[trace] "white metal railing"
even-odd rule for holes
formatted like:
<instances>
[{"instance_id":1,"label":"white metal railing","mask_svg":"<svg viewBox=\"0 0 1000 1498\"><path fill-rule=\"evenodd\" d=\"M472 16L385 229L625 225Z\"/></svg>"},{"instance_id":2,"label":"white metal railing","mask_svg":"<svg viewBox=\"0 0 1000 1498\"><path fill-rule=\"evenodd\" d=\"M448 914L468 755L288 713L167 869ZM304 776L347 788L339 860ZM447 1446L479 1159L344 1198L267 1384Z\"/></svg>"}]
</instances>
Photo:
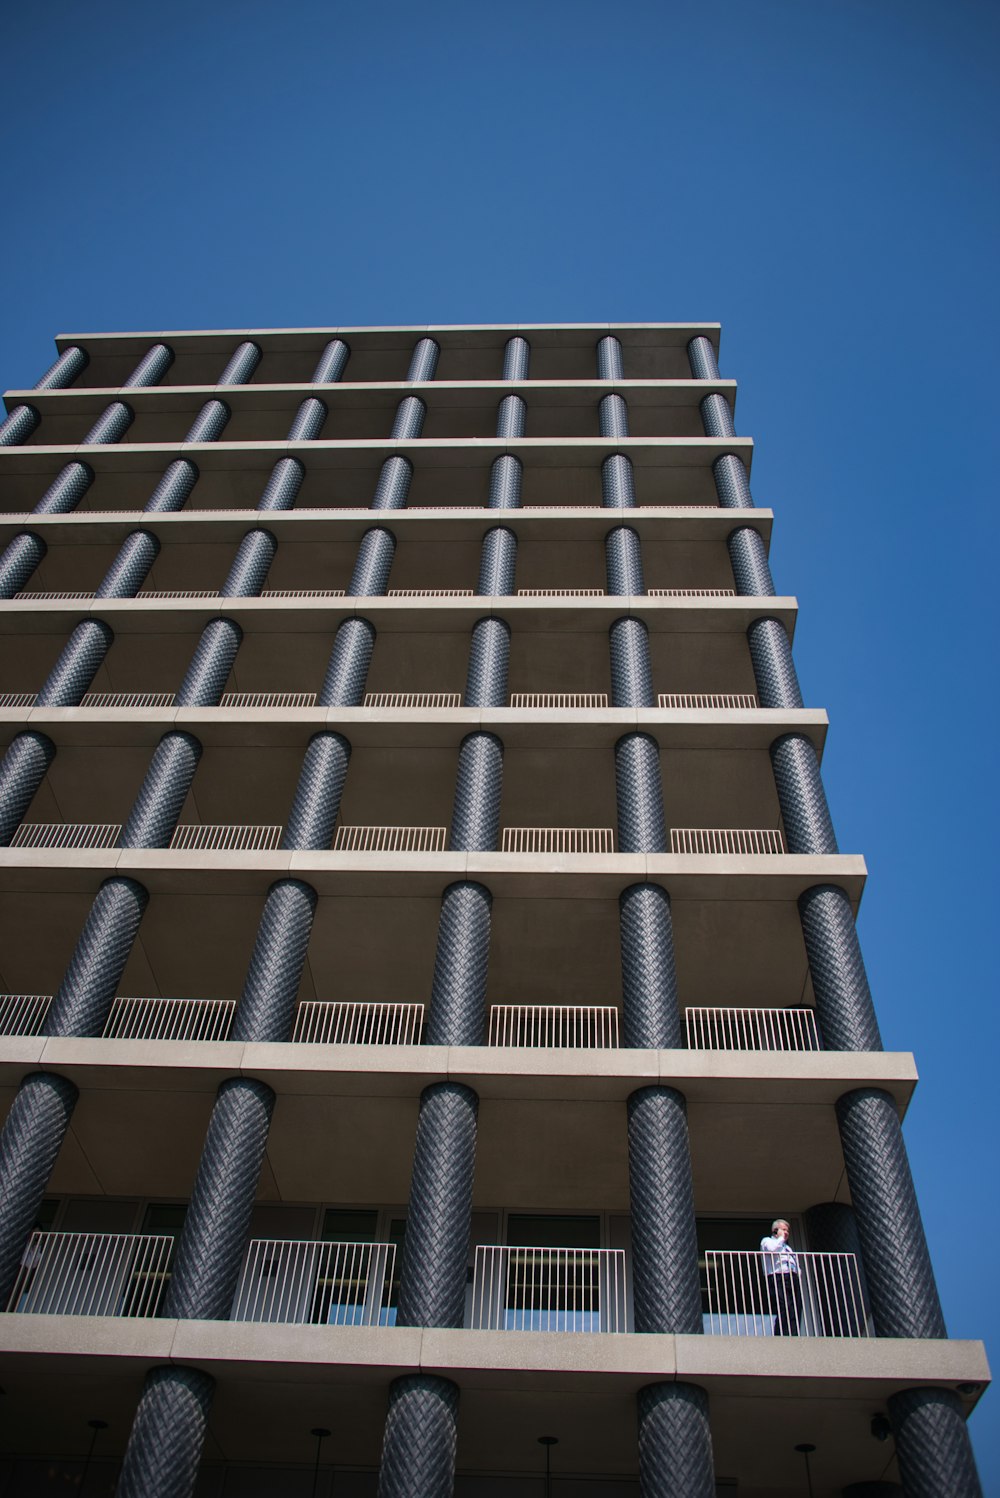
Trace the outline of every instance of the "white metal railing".
<instances>
[{"instance_id":1,"label":"white metal railing","mask_svg":"<svg viewBox=\"0 0 1000 1498\"><path fill-rule=\"evenodd\" d=\"M456 708L461 706L461 694L449 692L390 692L386 693L366 693L363 704L367 708Z\"/></svg>"},{"instance_id":2,"label":"white metal railing","mask_svg":"<svg viewBox=\"0 0 1000 1498\"><path fill-rule=\"evenodd\" d=\"M488 1039L489 1046L557 1048L617 1048L619 1044L619 1011L612 1006L493 1005L490 1009Z\"/></svg>"},{"instance_id":3,"label":"white metal railing","mask_svg":"<svg viewBox=\"0 0 1000 1498\"><path fill-rule=\"evenodd\" d=\"M755 694L729 693L659 693L658 698L659 708L678 709L756 709L758 704Z\"/></svg>"},{"instance_id":4,"label":"white metal railing","mask_svg":"<svg viewBox=\"0 0 1000 1498\"><path fill-rule=\"evenodd\" d=\"M228 1036L236 1006L234 1000L145 997L119 997L114 1000L103 1034L104 1038L146 1040L225 1041Z\"/></svg>"},{"instance_id":5,"label":"white metal railing","mask_svg":"<svg viewBox=\"0 0 1000 1498\"><path fill-rule=\"evenodd\" d=\"M10 847L72 850L77 849L106 849L113 848L122 829L122 824L73 824L21 823L11 840Z\"/></svg>"},{"instance_id":6,"label":"white metal railing","mask_svg":"<svg viewBox=\"0 0 1000 1498\"><path fill-rule=\"evenodd\" d=\"M349 852L417 852L422 853L444 851L446 843L446 827L406 826L342 825L337 828L332 851Z\"/></svg>"},{"instance_id":7,"label":"white metal railing","mask_svg":"<svg viewBox=\"0 0 1000 1498\"><path fill-rule=\"evenodd\" d=\"M283 825L181 824L175 830L169 845L171 850L242 851L268 851L278 848L283 829Z\"/></svg>"},{"instance_id":8,"label":"white metal railing","mask_svg":"<svg viewBox=\"0 0 1000 1498\"><path fill-rule=\"evenodd\" d=\"M159 600L197 599L217 599L221 597L219 589L189 589L185 590L175 589L157 590L142 590L135 595L135 601L140 602Z\"/></svg>"},{"instance_id":9,"label":"white metal railing","mask_svg":"<svg viewBox=\"0 0 1000 1498\"><path fill-rule=\"evenodd\" d=\"M305 1001L298 1005L292 1038L293 1042L327 1044L403 1045L420 1044L425 1005L417 1003L400 1003Z\"/></svg>"},{"instance_id":10,"label":"white metal railing","mask_svg":"<svg viewBox=\"0 0 1000 1498\"><path fill-rule=\"evenodd\" d=\"M38 1034L52 1001L52 995L25 995L3 994L0 998L0 1035L9 1036L30 1036Z\"/></svg>"},{"instance_id":11,"label":"white metal railing","mask_svg":"<svg viewBox=\"0 0 1000 1498\"><path fill-rule=\"evenodd\" d=\"M687 1047L691 1049L754 1051L818 1051L822 1049L814 1010L810 1008L721 1008L693 1007L686 1010L685 1016Z\"/></svg>"},{"instance_id":12,"label":"white metal railing","mask_svg":"<svg viewBox=\"0 0 1000 1498\"><path fill-rule=\"evenodd\" d=\"M502 831L501 851L507 853L579 853L590 854L615 852L613 828L565 827L504 827Z\"/></svg>"},{"instance_id":13,"label":"white metal railing","mask_svg":"<svg viewBox=\"0 0 1000 1498\"><path fill-rule=\"evenodd\" d=\"M133 1317L155 1317L166 1281L174 1239L164 1236L88 1233L49 1233L35 1231L29 1239L6 1310L34 1314Z\"/></svg>"},{"instance_id":14,"label":"white metal railing","mask_svg":"<svg viewBox=\"0 0 1000 1498\"><path fill-rule=\"evenodd\" d=\"M511 708L565 709L607 708L609 704L608 694L604 693L512 693L510 703Z\"/></svg>"},{"instance_id":15,"label":"white metal railing","mask_svg":"<svg viewBox=\"0 0 1000 1498\"><path fill-rule=\"evenodd\" d=\"M103 692L92 692L84 694L79 705L83 708L151 708L170 707L175 705L176 694L172 692L139 692L125 693Z\"/></svg>"},{"instance_id":16,"label":"white metal railing","mask_svg":"<svg viewBox=\"0 0 1000 1498\"><path fill-rule=\"evenodd\" d=\"M627 1328L624 1250L500 1246L482 1245L476 1248L472 1293L471 1329L623 1333Z\"/></svg>"},{"instance_id":17,"label":"white metal railing","mask_svg":"<svg viewBox=\"0 0 1000 1498\"><path fill-rule=\"evenodd\" d=\"M93 590L85 591L32 591L24 590L15 595L15 601L72 601L91 600L96 596Z\"/></svg>"},{"instance_id":18,"label":"white metal railing","mask_svg":"<svg viewBox=\"0 0 1000 1498\"><path fill-rule=\"evenodd\" d=\"M346 590L342 588L313 588L311 589L262 589L260 596L264 598L309 598L346 597Z\"/></svg>"},{"instance_id":19,"label":"white metal railing","mask_svg":"<svg viewBox=\"0 0 1000 1498\"><path fill-rule=\"evenodd\" d=\"M755 854L781 854L785 852L783 837L780 829L764 828L739 828L733 829L703 828L671 828L671 851L675 853L696 854L748 855Z\"/></svg>"},{"instance_id":20,"label":"white metal railing","mask_svg":"<svg viewBox=\"0 0 1000 1498\"><path fill-rule=\"evenodd\" d=\"M474 597L474 590L470 588L405 588L403 589L388 589L387 597L407 598L412 597Z\"/></svg>"},{"instance_id":21,"label":"white metal railing","mask_svg":"<svg viewBox=\"0 0 1000 1498\"><path fill-rule=\"evenodd\" d=\"M394 1244L269 1240L253 1240L249 1243L230 1319L253 1322L314 1323L355 1326L391 1325L395 1317L391 1303L395 1258Z\"/></svg>"},{"instance_id":22,"label":"white metal railing","mask_svg":"<svg viewBox=\"0 0 1000 1498\"><path fill-rule=\"evenodd\" d=\"M786 1335L868 1338L871 1334L857 1260L851 1253L794 1252L798 1268L795 1274L768 1274L766 1261L771 1257L761 1252L708 1250L704 1254L703 1284L704 1332L747 1337Z\"/></svg>"},{"instance_id":23,"label":"white metal railing","mask_svg":"<svg viewBox=\"0 0 1000 1498\"><path fill-rule=\"evenodd\" d=\"M232 692L223 694L219 706L226 708L259 708L312 707L316 706L317 693L313 692Z\"/></svg>"},{"instance_id":24,"label":"white metal railing","mask_svg":"<svg viewBox=\"0 0 1000 1498\"><path fill-rule=\"evenodd\" d=\"M547 587L545 588L517 588L517 596L522 597L601 597L605 596L605 590L601 588L571 588Z\"/></svg>"},{"instance_id":25,"label":"white metal railing","mask_svg":"<svg viewBox=\"0 0 1000 1498\"><path fill-rule=\"evenodd\" d=\"M645 596L654 597L736 597L735 589L726 588L648 588Z\"/></svg>"},{"instance_id":26,"label":"white metal railing","mask_svg":"<svg viewBox=\"0 0 1000 1498\"><path fill-rule=\"evenodd\" d=\"M33 692L7 692L0 694L0 708L16 708L31 707L35 705L38 694Z\"/></svg>"}]
</instances>

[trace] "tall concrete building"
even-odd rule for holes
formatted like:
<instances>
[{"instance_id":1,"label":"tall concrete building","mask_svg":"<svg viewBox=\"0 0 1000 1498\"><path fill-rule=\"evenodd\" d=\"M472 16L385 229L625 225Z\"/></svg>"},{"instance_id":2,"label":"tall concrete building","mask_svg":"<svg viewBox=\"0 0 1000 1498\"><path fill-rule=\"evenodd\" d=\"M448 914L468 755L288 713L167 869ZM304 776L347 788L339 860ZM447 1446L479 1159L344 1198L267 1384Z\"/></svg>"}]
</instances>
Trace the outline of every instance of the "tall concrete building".
<instances>
[{"instance_id":1,"label":"tall concrete building","mask_svg":"<svg viewBox=\"0 0 1000 1498\"><path fill-rule=\"evenodd\" d=\"M916 1079L911 1056L883 1051L854 926L865 864L837 845L819 774L827 717L801 697L791 653L796 601L775 591L767 558L772 515L750 498L751 440L734 434L734 383L719 376L715 325L321 329L60 337L57 363L33 388L8 393L2 445L2 880L0 1367L4 1493L229 1498L279 1493L424 1498L756 1498L978 1495L965 1420L989 1378L981 1345L947 1338L899 1128Z\"/></svg>"}]
</instances>

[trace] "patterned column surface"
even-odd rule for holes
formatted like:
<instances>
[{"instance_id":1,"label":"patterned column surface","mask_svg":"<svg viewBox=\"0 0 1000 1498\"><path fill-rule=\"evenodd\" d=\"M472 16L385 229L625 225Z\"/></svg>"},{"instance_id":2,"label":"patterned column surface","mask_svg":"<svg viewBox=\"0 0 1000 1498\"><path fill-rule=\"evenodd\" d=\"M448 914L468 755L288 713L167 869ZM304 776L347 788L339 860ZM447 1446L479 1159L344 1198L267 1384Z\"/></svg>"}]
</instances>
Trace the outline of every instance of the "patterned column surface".
<instances>
[{"instance_id":1,"label":"patterned column surface","mask_svg":"<svg viewBox=\"0 0 1000 1498\"><path fill-rule=\"evenodd\" d=\"M17 1276L26 1243L38 1220L38 1213L78 1097L76 1085L55 1073L31 1072L20 1085L0 1136L0 1198L4 1203L4 1212L0 1216L0 1305L7 1306Z\"/></svg>"},{"instance_id":2,"label":"patterned column surface","mask_svg":"<svg viewBox=\"0 0 1000 1498\"><path fill-rule=\"evenodd\" d=\"M679 1005L669 895L658 885L636 884L623 891L619 897L620 934L623 981L622 1019L622 1044L629 1048L680 1048L683 1043Z\"/></svg>"},{"instance_id":3,"label":"patterned column surface","mask_svg":"<svg viewBox=\"0 0 1000 1498\"><path fill-rule=\"evenodd\" d=\"M888 1408L895 1436L896 1451L905 1498L982 1498L983 1493L959 1397L950 1389L925 1387L905 1390L889 1397Z\"/></svg>"},{"instance_id":4,"label":"patterned column surface","mask_svg":"<svg viewBox=\"0 0 1000 1498\"><path fill-rule=\"evenodd\" d=\"M117 1498L188 1498L194 1491L215 1383L207 1373L178 1364L155 1368L147 1375L130 1436L116 1491Z\"/></svg>"},{"instance_id":5,"label":"patterned column surface","mask_svg":"<svg viewBox=\"0 0 1000 1498\"><path fill-rule=\"evenodd\" d=\"M703 1330L689 1137L685 1099L679 1091L662 1085L638 1089L628 1099L628 1131L635 1328L639 1332L700 1334Z\"/></svg>"},{"instance_id":6,"label":"patterned column surface","mask_svg":"<svg viewBox=\"0 0 1000 1498\"><path fill-rule=\"evenodd\" d=\"M818 885L799 896L798 907L824 1049L847 1051L877 1051L883 1048L849 898L844 890L834 885Z\"/></svg>"},{"instance_id":7,"label":"patterned column surface","mask_svg":"<svg viewBox=\"0 0 1000 1498\"><path fill-rule=\"evenodd\" d=\"M432 1375L416 1374L397 1379L391 1384L377 1491L379 1498L451 1498L455 1474L459 1389L452 1381Z\"/></svg>"},{"instance_id":8,"label":"patterned column surface","mask_svg":"<svg viewBox=\"0 0 1000 1498\"><path fill-rule=\"evenodd\" d=\"M431 1327L461 1327L464 1316L475 1160L478 1098L474 1090L455 1082L442 1081L425 1088L421 1095L409 1198L396 1325Z\"/></svg>"},{"instance_id":9,"label":"patterned column surface","mask_svg":"<svg viewBox=\"0 0 1000 1498\"><path fill-rule=\"evenodd\" d=\"M205 1320L228 1318L247 1238L276 1095L266 1084L251 1078L235 1077L221 1083L214 1106L163 1306L163 1316Z\"/></svg>"},{"instance_id":10,"label":"patterned column surface","mask_svg":"<svg viewBox=\"0 0 1000 1498\"><path fill-rule=\"evenodd\" d=\"M895 1103L890 1094L876 1088L860 1088L844 1094L837 1102L836 1109L848 1181L864 1257L864 1267L877 1334L881 1337L943 1338L947 1335Z\"/></svg>"},{"instance_id":11,"label":"patterned column surface","mask_svg":"<svg viewBox=\"0 0 1000 1498\"><path fill-rule=\"evenodd\" d=\"M643 1498L715 1498L712 1445L707 1394L698 1386L681 1382L667 1382L645 1386L637 1397L639 1433L640 1493Z\"/></svg>"}]
</instances>

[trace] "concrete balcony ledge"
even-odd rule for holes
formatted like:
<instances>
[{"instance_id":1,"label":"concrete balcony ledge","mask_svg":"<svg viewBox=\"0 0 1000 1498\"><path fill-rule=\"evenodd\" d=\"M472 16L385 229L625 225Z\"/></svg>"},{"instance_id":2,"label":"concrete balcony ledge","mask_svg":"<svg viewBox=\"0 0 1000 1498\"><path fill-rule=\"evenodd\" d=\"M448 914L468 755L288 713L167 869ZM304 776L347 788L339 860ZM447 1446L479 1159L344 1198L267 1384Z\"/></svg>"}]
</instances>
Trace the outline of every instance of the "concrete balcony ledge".
<instances>
[{"instance_id":1,"label":"concrete balcony ledge","mask_svg":"<svg viewBox=\"0 0 1000 1498\"><path fill-rule=\"evenodd\" d=\"M591 505L555 506L536 505L501 512L480 507L409 508L388 513L365 508L317 508L264 512L254 509L192 509L169 513L145 513L142 509L82 510L63 514L35 515L30 512L0 516L0 540L4 543L27 525L45 535L50 545L66 542L119 542L140 525L167 543L238 542L248 529L266 525L282 542L307 544L332 538L355 545L372 525L388 525L401 541L478 541L499 523L525 540L602 540L610 527L625 522L645 539L720 541L735 527L751 526L769 541L774 512L766 508L736 511L709 506L693 508L646 504L624 513Z\"/></svg>"},{"instance_id":2,"label":"concrete balcony ledge","mask_svg":"<svg viewBox=\"0 0 1000 1498\"><path fill-rule=\"evenodd\" d=\"M236 620L246 633L334 632L344 618L369 618L380 631L411 633L469 632L478 619L498 616L524 632L606 633L616 619L627 616L643 619L651 633L742 633L760 617L778 618L793 638L798 605L795 597L651 597L643 596L588 597L441 597L301 598L255 597L183 599L146 598L63 600L5 600L0 603L0 632L18 634L30 632L67 634L79 620L94 617L110 622L117 634L188 633L201 629L212 619L222 616Z\"/></svg>"},{"instance_id":3,"label":"concrete balcony ledge","mask_svg":"<svg viewBox=\"0 0 1000 1498\"><path fill-rule=\"evenodd\" d=\"M405 1372L435 1373L455 1380L461 1387L633 1394L650 1382L682 1380L700 1383L710 1393L884 1398L914 1383L950 1387L976 1385L975 1391L959 1390L971 1409L991 1375L982 1342L812 1338L788 1339L623 1334L609 1335L374 1328L7 1314L0 1316L0 1367L11 1376L43 1360L57 1360L57 1372L101 1377L110 1363L141 1371L170 1361L202 1368L219 1378L339 1383L358 1380L382 1385Z\"/></svg>"},{"instance_id":4,"label":"concrete balcony ledge","mask_svg":"<svg viewBox=\"0 0 1000 1498\"><path fill-rule=\"evenodd\" d=\"M439 409L463 408L480 403L494 408L503 397L514 393L535 405L590 405L595 409L602 398L612 392L623 395L631 406L696 406L710 393L721 393L733 408L737 385L736 380L646 379L598 380L594 379L504 381L500 380L356 381L345 380L329 384L259 382L236 385L164 385L141 387L76 385L59 390L10 389L2 396L8 412L20 404L31 404L43 414L99 414L115 399L125 400L137 413L170 411L195 413L210 399L222 399L235 411L286 410L293 415L301 401L311 396L323 399L333 411L378 405L393 413L403 395L417 394Z\"/></svg>"},{"instance_id":5,"label":"concrete balcony ledge","mask_svg":"<svg viewBox=\"0 0 1000 1498\"><path fill-rule=\"evenodd\" d=\"M178 456L192 458L203 472L266 468L285 456L300 457L313 469L377 469L386 458L398 453L425 466L488 469L496 457L508 453L521 457L526 467L553 469L582 466L598 470L604 458L619 452L627 453L636 468L673 469L710 469L717 456L734 452L751 468L754 441L748 437L712 438L701 436L605 438L595 437L452 438L291 441L287 440L100 444L33 444L0 448L0 468L6 474L53 474L73 459L85 459L97 473L161 471Z\"/></svg>"},{"instance_id":6,"label":"concrete balcony ledge","mask_svg":"<svg viewBox=\"0 0 1000 1498\"><path fill-rule=\"evenodd\" d=\"M133 1040L34 1036L0 1038L0 1084L15 1086L28 1071L48 1068L72 1079L83 1090L213 1093L226 1077L243 1074L266 1082L281 1097L417 1097L426 1085L446 1079L469 1085L482 1098L622 1103L638 1087L657 1084L680 1088L692 1104L770 1104L777 1095L786 1107L832 1105L847 1089L876 1086L892 1093L902 1116L918 1081L913 1056L905 1052L781 1052L348 1045Z\"/></svg>"},{"instance_id":7,"label":"concrete balcony ledge","mask_svg":"<svg viewBox=\"0 0 1000 1498\"><path fill-rule=\"evenodd\" d=\"M602 708L589 709L481 708L333 708L315 707L238 708L140 707L126 709L30 707L0 709L0 743L6 743L26 726L44 731L57 746L154 747L164 732L180 727L194 733L206 747L300 747L303 751L311 736L322 729L340 732L356 747L457 748L466 734L480 729L500 736L507 747L611 749L622 734L638 729L653 736L663 749L767 749L776 738L791 731L807 735L821 756L829 725L825 710Z\"/></svg>"},{"instance_id":8,"label":"concrete balcony ledge","mask_svg":"<svg viewBox=\"0 0 1000 1498\"><path fill-rule=\"evenodd\" d=\"M290 876L308 881L321 896L439 895L452 881L473 880L486 884L495 896L613 899L629 884L648 881L659 883L678 901L792 901L814 884L835 883L844 889L857 910L867 871L861 855L725 855L655 854L356 853L272 851L238 852L137 849L75 850L9 848L0 850L0 890L95 892L102 880L116 874L137 878L153 893L264 894L274 880Z\"/></svg>"}]
</instances>

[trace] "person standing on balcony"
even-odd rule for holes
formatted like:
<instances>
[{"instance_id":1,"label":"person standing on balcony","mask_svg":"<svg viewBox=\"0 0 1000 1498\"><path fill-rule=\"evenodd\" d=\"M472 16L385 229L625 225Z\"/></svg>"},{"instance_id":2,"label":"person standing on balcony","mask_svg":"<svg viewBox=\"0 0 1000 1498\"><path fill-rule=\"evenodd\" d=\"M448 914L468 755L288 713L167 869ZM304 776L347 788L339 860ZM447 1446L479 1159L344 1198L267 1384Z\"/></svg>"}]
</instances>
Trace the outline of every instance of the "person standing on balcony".
<instances>
[{"instance_id":1,"label":"person standing on balcony","mask_svg":"<svg viewBox=\"0 0 1000 1498\"><path fill-rule=\"evenodd\" d=\"M777 1219L772 1223L771 1235L763 1237L760 1244L770 1307L775 1316L773 1331L774 1336L798 1336L802 1297L797 1257L788 1242L790 1230L789 1223L783 1219Z\"/></svg>"}]
</instances>

